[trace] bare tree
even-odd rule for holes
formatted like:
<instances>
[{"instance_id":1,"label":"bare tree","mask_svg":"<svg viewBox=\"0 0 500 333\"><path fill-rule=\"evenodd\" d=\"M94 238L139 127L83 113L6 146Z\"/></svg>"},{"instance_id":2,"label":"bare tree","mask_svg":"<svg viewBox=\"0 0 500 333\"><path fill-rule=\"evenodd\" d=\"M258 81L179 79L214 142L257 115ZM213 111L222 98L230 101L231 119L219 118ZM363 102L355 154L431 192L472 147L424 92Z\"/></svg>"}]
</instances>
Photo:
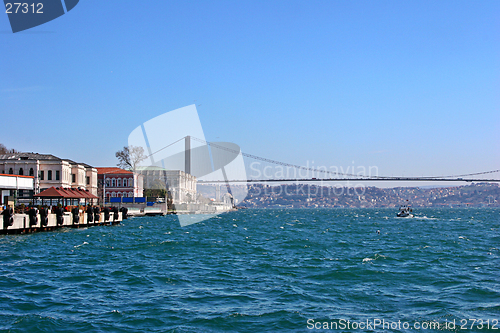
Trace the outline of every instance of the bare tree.
<instances>
[{"instance_id":1,"label":"bare tree","mask_svg":"<svg viewBox=\"0 0 500 333\"><path fill-rule=\"evenodd\" d=\"M4 145L0 143L0 154L6 154L8 151L5 145Z\"/></svg>"},{"instance_id":2,"label":"bare tree","mask_svg":"<svg viewBox=\"0 0 500 333\"><path fill-rule=\"evenodd\" d=\"M5 145L0 143L0 154L5 154L16 153L18 152L14 149L8 149Z\"/></svg>"},{"instance_id":3,"label":"bare tree","mask_svg":"<svg viewBox=\"0 0 500 333\"><path fill-rule=\"evenodd\" d=\"M138 164L147 158L147 156L145 156L143 147L137 146L125 146L122 151L117 151L115 155L119 161L118 166L124 169L131 170L135 173L137 168Z\"/></svg>"}]
</instances>

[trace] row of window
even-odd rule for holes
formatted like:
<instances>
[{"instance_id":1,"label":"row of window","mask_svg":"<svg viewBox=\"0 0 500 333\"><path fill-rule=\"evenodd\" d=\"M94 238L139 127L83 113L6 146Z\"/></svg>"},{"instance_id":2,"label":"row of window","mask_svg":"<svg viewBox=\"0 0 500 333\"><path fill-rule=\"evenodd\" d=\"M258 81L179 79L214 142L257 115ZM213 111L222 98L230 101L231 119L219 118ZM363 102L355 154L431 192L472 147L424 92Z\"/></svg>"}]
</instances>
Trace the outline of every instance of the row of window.
<instances>
[{"instance_id":1,"label":"row of window","mask_svg":"<svg viewBox=\"0 0 500 333\"><path fill-rule=\"evenodd\" d=\"M34 176L34 169L32 168L30 168L29 172L29 176ZM24 171L23 168L20 168L19 171L19 175L24 175ZM8 174L9 174L13 175L14 173L13 168L10 168ZM1 173L5 174L5 171L4 171Z\"/></svg>"},{"instance_id":2,"label":"row of window","mask_svg":"<svg viewBox=\"0 0 500 333\"><path fill-rule=\"evenodd\" d=\"M52 170L48 170L47 173L47 180L53 180L53 174ZM40 180L45 180L45 174L44 170L39 171L39 176ZM60 171L56 169L55 174L55 180L58 181L60 180ZM34 176L34 169L30 167L29 172L29 176ZM24 175L24 171L23 168L19 168L18 174L20 175ZM76 184L76 174L72 174L72 182ZM90 177L86 176L86 185L90 185ZM13 168L9 168L9 170L8 174L14 174L14 172ZM1 173L5 173L5 169L4 171Z\"/></svg>"},{"instance_id":3,"label":"row of window","mask_svg":"<svg viewBox=\"0 0 500 333\"><path fill-rule=\"evenodd\" d=\"M119 178L117 179L113 178L110 180L111 179L106 179L106 186L109 187L125 187L129 186L132 187L133 185L133 179L129 179L125 178L123 180Z\"/></svg>"},{"instance_id":4,"label":"row of window","mask_svg":"<svg viewBox=\"0 0 500 333\"><path fill-rule=\"evenodd\" d=\"M53 180L53 174L52 170L48 170L47 173L47 180ZM45 180L45 174L44 170L41 170L39 176L40 180ZM58 181L60 180L60 172L61 171L57 170L55 172L55 180Z\"/></svg>"},{"instance_id":5,"label":"row of window","mask_svg":"<svg viewBox=\"0 0 500 333\"><path fill-rule=\"evenodd\" d=\"M113 192L109 193L106 193L106 197L128 197L133 197L133 192Z\"/></svg>"},{"instance_id":6,"label":"row of window","mask_svg":"<svg viewBox=\"0 0 500 333\"><path fill-rule=\"evenodd\" d=\"M20 198L32 198L34 193L34 191L32 190L17 190L17 197ZM14 190L11 190L10 193L11 196L14 196Z\"/></svg>"},{"instance_id":7,"label":"row of window","mask_svg":"<svg viewBox=\"0 0 500 333\"><path fill-rule=\"evenodd\" d=\"M48 170L47 173L47 180L52 180L52 176L53 176L52 170ZM60 180L60 172L61 171L57 170L55 172L55 180L58 181ZM45 175L44 170L41 170L40 173L40 180L46 180L44 179ZM76 183L76 174L72 174L72 183ZM86 185L90 185L90 177L86 176Z\"/></svg>"}]
</instances>

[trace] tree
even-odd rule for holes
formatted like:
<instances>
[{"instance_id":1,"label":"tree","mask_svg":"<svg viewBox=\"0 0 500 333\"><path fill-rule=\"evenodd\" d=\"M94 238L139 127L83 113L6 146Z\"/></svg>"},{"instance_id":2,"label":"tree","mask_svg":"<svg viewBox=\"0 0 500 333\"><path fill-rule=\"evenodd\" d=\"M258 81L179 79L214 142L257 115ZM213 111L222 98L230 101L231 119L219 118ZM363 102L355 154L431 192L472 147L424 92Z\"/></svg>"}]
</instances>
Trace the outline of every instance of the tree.
<instances>
[{"instance_id":1,"label":"tree","mask_svg":"<svg viewBox=\"0 0 500 333\"><path fill-rule=\"evenodd\" d=\"M148 157L144 155L144 151L143 147L135 146L125 146L122 151L117 151L115 155L119 161L118 166L124 169L131 170L135 173L137 168L138 164Z\"/></svg>"},{"instance_id":2,"label":"tree","mask_svg":"<svg viewBox=\"0 0 500 333\"><path fill-rule=\"evenodd\" d=\"M18 152L14 149L9 149L4 145L0 143L0 154L5 154L16 153Z\"/></svg>"}]
</instances>

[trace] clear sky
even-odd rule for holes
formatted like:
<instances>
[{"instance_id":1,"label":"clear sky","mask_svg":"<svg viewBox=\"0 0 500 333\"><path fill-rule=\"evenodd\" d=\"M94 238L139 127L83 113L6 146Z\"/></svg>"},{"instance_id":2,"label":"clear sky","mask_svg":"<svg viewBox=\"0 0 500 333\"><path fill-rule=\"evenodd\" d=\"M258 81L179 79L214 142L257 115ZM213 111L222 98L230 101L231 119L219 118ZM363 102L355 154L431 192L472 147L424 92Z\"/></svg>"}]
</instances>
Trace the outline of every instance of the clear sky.
<instances>
[{"instance_id":1,"label":"clear sky","mask_svg":"<svg viewBox=\"0 0 500 333\"><path fill-rule=\"evenodd\" d=\"M9 148L52 154L97 166L114 166L117 162L113 154L125 145L132 130L149 119L169 111L195 103L208 141L232 141L248 153L301 165L332 166L378 166L379 174L412 176L454 174L500 169L500 1L217 1L108 1L82 0L73 10L57 19L24 32L12 34L6 13L0 15L0 108L2 117L0 141Z\"/></svg>"}]
</instances>

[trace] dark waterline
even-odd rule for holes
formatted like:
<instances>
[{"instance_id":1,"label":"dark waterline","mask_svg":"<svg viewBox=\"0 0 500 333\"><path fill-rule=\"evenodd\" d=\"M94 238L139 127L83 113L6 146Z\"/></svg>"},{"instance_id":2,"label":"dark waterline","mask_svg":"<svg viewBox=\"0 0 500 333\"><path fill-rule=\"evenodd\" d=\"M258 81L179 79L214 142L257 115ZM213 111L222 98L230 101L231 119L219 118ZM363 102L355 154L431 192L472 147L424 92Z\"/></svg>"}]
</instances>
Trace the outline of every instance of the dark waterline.
<instances>
[{"instance_id":1,"label":"dark waterline","mask_svg":"<svg viewBox=\"0 0 500 333\"><path fill-rule=\"evenodd\" d=\"M114 227L100 227L16 236L0 236L0 332L58 332L79 331L104 332L309 332L307 321L321 322L364 321L377 319L393 322L444 323L472 318L490 321L490 330L467 327L469 332L499 332L491 327L494 320L500 320L500 232L500 209L418 209L416 219L396 218L394 209L246 210L223 214L213 219L182 228L173 216L134 218ZM338 330L343 331L415 331L398 329ZM458 331L453 329L441 326L441 331Z\"/></svg>"}]
</instances>

